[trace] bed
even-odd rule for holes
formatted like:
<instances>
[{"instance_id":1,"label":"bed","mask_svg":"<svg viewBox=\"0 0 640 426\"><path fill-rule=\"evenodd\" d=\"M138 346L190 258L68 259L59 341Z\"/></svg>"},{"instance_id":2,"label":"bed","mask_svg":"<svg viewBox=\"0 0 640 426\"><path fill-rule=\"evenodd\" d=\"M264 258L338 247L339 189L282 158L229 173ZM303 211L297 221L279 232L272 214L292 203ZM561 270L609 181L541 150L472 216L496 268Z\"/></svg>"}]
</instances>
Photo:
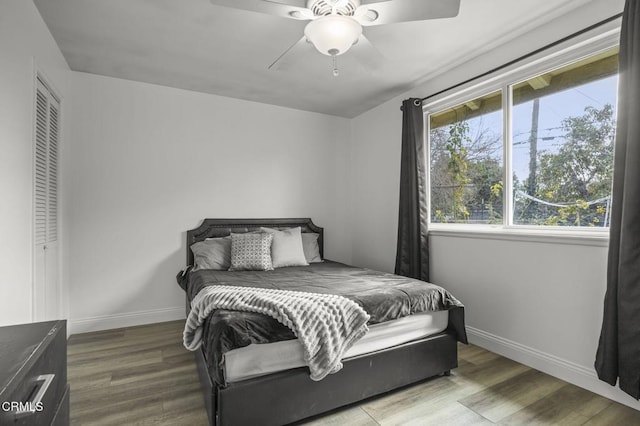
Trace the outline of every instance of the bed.
<instances>
[{"instance_id":1,"label":"bed","mask_svg":"<svg viewBox=\"0 0 640 426\"><path fill-rule=\"evenodd\" d=\"M318 381L311 380L308 367L300 365L299 357L284 355L297 343L284 327L274 331L274 338L257 345L240 344L223 355L220 349L216 352L212 341L198 349L195 354L207 411L211 425L278 425L291 423L313 416L438 375L448 375L452 369L457 367L457 341L466 342L464 327L464 308L460 305L450 307L445 311L410 316L388 321L378 316L369 333L353 346L343 360L341 370ZM187 315L191 309L191 302L203 285L221 282L243 285L232 272L208 271L190 272L189 267L195 261L190 245L211 238L220 238L231 234L255 231L263 227L282 229L300 227L302 233L316 234L320 256L324 259L324 231L307 218L299 219L205 219L198 228L187 231L187 269L176 278L186 294ZM240 280L245 281L251 286L265 277L278 282L294 281L299 276L308 284L302 291L318 288L314 277L329 277L334 281L343 275L358 274L358 280L377 274L388 280L404 278L327 261L305 267L280 268L283 271L240 275ZM207 324L204 328L205 334L216 328ZM399 326L408 333L400 340ZM234 340L223 334L221 341Z\"/></svg>"}]
</instances>

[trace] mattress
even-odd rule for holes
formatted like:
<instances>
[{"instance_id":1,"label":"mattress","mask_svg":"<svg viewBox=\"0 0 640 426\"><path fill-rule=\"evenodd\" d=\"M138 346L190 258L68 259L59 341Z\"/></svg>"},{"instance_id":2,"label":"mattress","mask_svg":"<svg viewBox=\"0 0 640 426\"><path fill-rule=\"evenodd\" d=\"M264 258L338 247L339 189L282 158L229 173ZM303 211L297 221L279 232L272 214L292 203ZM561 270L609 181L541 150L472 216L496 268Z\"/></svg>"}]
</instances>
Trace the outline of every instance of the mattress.
<instances>
[{"instance_id":1,"label":"mattress","mask_svg":"<svg viewBox=\"0 0 640 426\"><path fill-rule=\"evenodd\" d=\"M231 271L201 270L178 274L178 283L186 291L189 302L205 287L219 285L286 290L323 294L333 294L345 297L359 304L370 316L369 327L425 312L448 311L449 329L455 332L458 339L466 344L466 336L464 328L464 309L462 304L443 288L433 284L405 277L325 260L321 263L315 263L305 266L279 268L273 271ZM229 352L249 346L264 345L295 340L293 331L270 316L254 312L219 309L203 320L201 325L202 347L207 367L213 382L225 384L224 359ZM264 374L265 368L261 366L250 374ZM247 364L255 362L250 360Z\"/></svg>"},{"instance_id":2,"label":"mattress","mask_svg":"<svg viewBox=\"0 0 640 426\"><path fill-rule=\"evenodd\" d=\"M297 339L270 343L254 344L228 351L224 356L223 371L227 383L236 382L255 377L285 370L305 366L302 347ZM346 352L342 359L346 359L395 346L444 331L448 327L449 311L433 311L419 313L382 323L371 325L368 333Z\"/></svg>"}]
</instances>

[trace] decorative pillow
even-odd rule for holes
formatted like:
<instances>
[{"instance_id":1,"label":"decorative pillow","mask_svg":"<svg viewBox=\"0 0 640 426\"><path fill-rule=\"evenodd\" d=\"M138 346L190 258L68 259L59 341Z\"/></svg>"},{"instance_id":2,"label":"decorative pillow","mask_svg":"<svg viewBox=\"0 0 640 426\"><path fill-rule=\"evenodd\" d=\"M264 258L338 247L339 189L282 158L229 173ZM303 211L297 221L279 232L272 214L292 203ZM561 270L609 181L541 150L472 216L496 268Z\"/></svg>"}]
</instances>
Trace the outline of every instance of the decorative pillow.
<instances>
[{"instance_id":1,"label":"decorative pillow","mask_svg":"<svg viewBox=\"0 0 640 426\"><path fill-rule=\"evenodd\" d=\"M304 266L308 265L304 253L300 227L277 230L269 228L260 228L261 231L269 233L273 235L273 240L271 248L271 256L274 268L293 266Z\"/></svg>"},{"instance_id":2,"label":"decorative pillow","mask_svg":"<svg viewBox=\"0 0 640 426\"><path fill-rule=\"evenodd\" d=\"M320 255L319 248L318 240L319 234L315 233L302 233L302 241L304 254L306 259L308 263L318 263L323 261Z\"/></svg>"},{"instance_id":3,"label":"decorative pillow","mask_svg":"<svg viewBox=\"0 0 640 426\"><path fill-rule=\"evenodd\" d=\"M231 237L224 237L222 238L209 238L204 241L198 242L191 245L191 249L194 255L194 271L202 269L223 270L228 270L231 262Z\"/></svg>"},{"instance_id":4,"label":"decorative pillow","mask_svg":"<svg viewBox=\"0 0 640 426\"><path fill-rule=\"evenodd\" d=\"M230 271L254 270L273 270L271 255L271 246L273 237L270 233L231 233L231 260Z\"/></svg>"}]
</instances>

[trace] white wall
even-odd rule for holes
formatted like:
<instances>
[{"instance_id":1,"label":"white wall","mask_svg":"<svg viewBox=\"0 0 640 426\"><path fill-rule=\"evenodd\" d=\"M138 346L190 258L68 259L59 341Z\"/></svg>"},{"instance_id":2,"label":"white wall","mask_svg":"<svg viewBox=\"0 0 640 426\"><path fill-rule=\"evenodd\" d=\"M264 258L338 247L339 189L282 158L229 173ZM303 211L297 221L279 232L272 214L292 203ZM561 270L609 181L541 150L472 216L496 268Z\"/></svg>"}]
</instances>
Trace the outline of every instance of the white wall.
<instances>
[{"instance_id":1,"label":"white wall","mask_svg":"<svg viewBox=\"0 0 640 426\"><path fill-rule=\"evenodd\" d=\"M640 404L620 391L596 380L593 367L601 321L606 274L606 248L602 245L579 245L491 239L479 237L463 238L439 234L430 238L432 282L448 287L465 304L471 341L475 343L639 409ZM622 10L623 1L595 0L568 16L551 22L528 35L521 37L426 82L422 86L373 109L353 120L351 152L351 195L352 257L354 264L393 272L396 246L401 135L401 113L399 109L402 99L429 95L480 74L615 14Z\"/></svg>"},{"instance_id":2,"label":"white wall","mask_svg":"<svg viewBox=\"0 0 640 426\"><path fill-rule=\"evenodd\" d=\"M186 230L196 228L204 217L312 217L315 223L326 228L326 257L350 262L349 234L344 229L344 202L347 192L342 182L345 167L339 167L350 136L349 120L340 118L177 89L80 73L72 73L73 98L70 148L65 163L66 212L65 227L68 243L65 247L73 332L183 317L184 311L184 294L176 284L175 276L185 263Z\"/></svg>"},{"instance_id":3,"label":"white wall","mask_svg":"<svg viewBox=\"0 0 640 426\"><path fill-rule=\"evenodd\" d=\"M0 270L2 274L0 281L0 326L32 321L32 243L33 215L32 211L33 147L33 123L36 67L45 74L49 81L63 98L62 107L62 156L64 155L66 132L66 104L70 71L62 55L32 1L16 0L0 0L0 246ZM67 308L63 300L63 311Z\"/></svg>"}]
</instances>

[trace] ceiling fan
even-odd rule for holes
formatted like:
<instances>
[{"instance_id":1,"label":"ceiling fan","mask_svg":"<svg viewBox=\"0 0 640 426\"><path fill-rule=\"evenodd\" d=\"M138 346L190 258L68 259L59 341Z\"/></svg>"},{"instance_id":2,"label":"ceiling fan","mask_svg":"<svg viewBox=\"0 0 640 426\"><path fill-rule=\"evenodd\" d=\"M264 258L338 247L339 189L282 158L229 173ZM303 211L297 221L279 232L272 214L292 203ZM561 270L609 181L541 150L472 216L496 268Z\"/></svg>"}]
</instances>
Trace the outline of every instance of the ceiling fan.
<instances>
[{"instance_id":1,"label":"ceiling fan","mask_svg":"<svg viewBox=\"0 0 640 426\"><path fill-rule=\"evenodd\" d=\"M319 53L332 57L333 63L333 75L338 76L337 57L357 45L353 50L359 60L368 66L375 66L379 59L380 55L363 34L363 27L403 22L456 17L459 11L460 0L210 0L212 4L232 8L274 15L295 20L310 21L305 27L303 37L286 50L268 68L277 70L285 57L300 56L304 50L308 50L308 43L312 44Z\"/></svg>"}]
</instances>

